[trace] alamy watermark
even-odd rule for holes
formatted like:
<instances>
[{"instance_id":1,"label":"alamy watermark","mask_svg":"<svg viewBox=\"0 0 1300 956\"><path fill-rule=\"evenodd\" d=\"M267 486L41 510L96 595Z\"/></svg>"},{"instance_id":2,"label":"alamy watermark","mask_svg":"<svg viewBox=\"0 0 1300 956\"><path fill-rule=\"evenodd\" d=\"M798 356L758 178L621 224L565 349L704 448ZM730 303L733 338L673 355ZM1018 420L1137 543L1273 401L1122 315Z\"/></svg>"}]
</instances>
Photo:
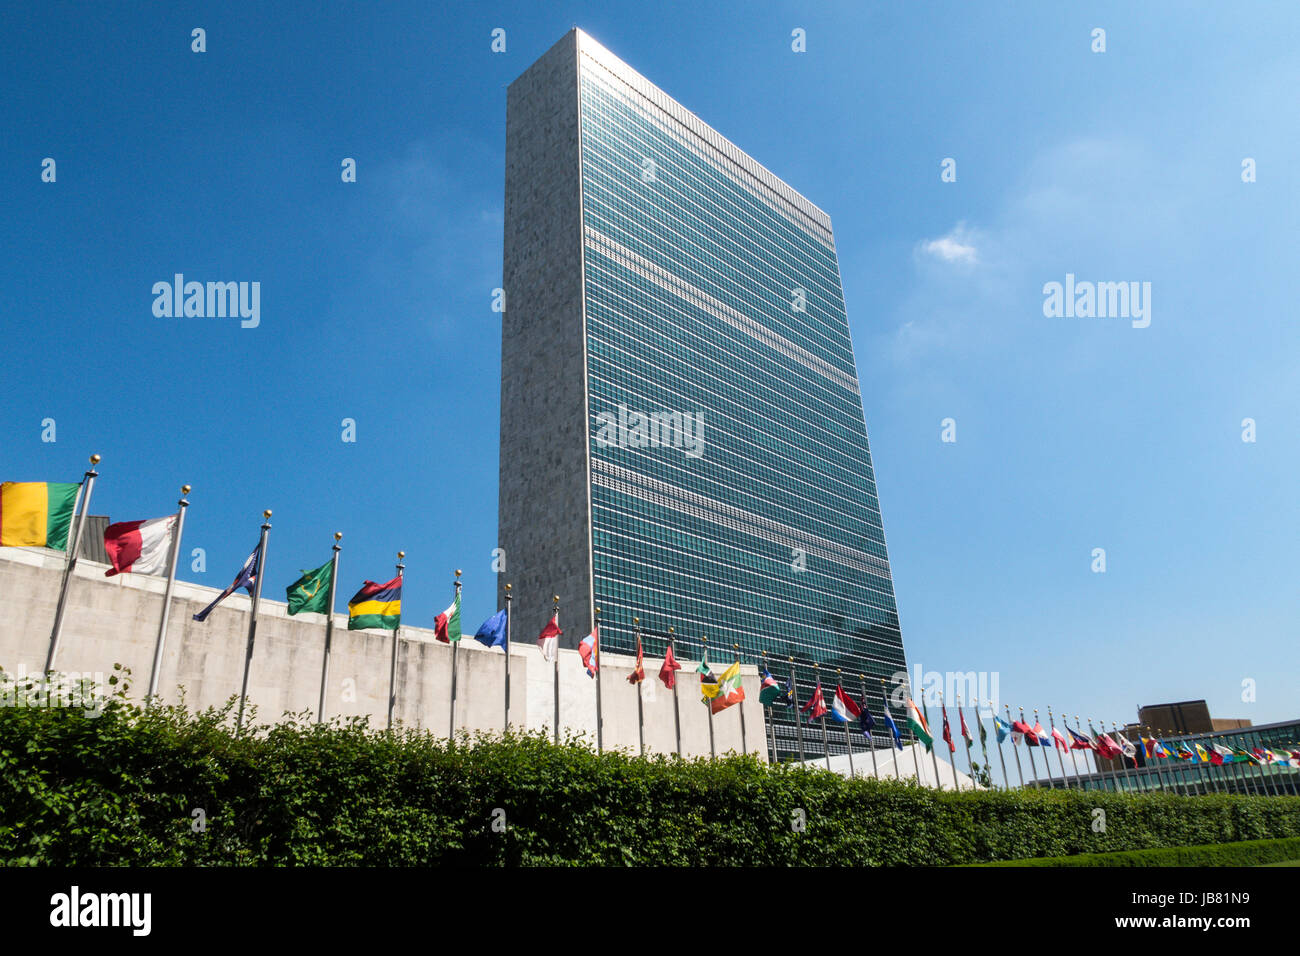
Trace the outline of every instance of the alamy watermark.
<instances>
[{"instance_id":1,"label":"alamy watermark","mask_svg":"<svg viewBox=\"0 0 1300 956\"><path fill-rule=\"evenodd\" d=\"M1077 281L1074 273L1067 273L1064 283L1053 281L1044 284L1042 291L1044 296L1043 315L1049 318L1132 318L1132 328L1147 328L1151 321L1151 282L1126 281L1114 282Z\"/></svg>"},{"instance_id":2,"label":"alamy watermark","mask_svg":"<svg viewBox=\"0 0 1300 956\"><path fill-rule=\"evenodd\" d=\"M619 404L616 410L601 411L596 417L596 441L599 447L681 449L687 458L701 458L704 452L704 412L689 412L665 410L649 412L633 411L624 404Z\"/></svg>"},{"instance_id":3,"label":"alamy watermark","mask_svg":"<svg viewBox=\"0 0 1300 956\"><path fill-rule=\"evenodd\" d=\"M107 694L107 683L102 672L87 673L73 672L56 673L48 677L43 674L28 675L24 666L20 664L15 675L0 670L0 707L38 707L43 708L64 707L82 710L86 717L97 717L102 714Z\"/></svg>"},{"instance_id":4,"label":"alamy watermark","mask_svg":"<svg viewBox=\"0 0 1300 956\"><path fill-rule=\"evenodd\" d=\"M152 309L155 318L214 318L239 317L241 328L256 328L260 323L260 281L205 282L185 281L183 274L176 273L171 283L160 281L153 284L152 293L155 297Z\"/></svg>"},{"instance_id":5,"label":"alamy watermark","mask_svg":"<svg viewBox=\"0 0 1300 956\"><path fill-rule=\"evenodd\" d=\"M963 706L978 707L981 716L993 716L999 703L999 672L971 671L966 672L938 671L926 671L917 663L910 678L907 671L897 671L889 679L891 704L898 709L904 708L906 696L912 696L917 702L936 707L943 703L953 707L959 699Z\"/></svg>"}]
</instances>

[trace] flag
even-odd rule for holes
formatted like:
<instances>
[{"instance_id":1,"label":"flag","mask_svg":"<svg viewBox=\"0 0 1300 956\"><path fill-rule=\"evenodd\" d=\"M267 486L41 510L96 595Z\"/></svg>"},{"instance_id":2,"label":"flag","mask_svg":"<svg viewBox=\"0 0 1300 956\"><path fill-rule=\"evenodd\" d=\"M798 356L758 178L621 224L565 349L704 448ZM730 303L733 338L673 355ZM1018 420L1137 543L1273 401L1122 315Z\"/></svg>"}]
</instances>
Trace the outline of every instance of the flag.
<instances>
[{"instance_id":1,"label":"flag","mask_svg":"<svg viewBox=\"0 0 1300 956\"><path fill-rule=\"evenodd\" d=\"M933 738L928 729L928 725L914 701L909 696L907 703L908 726L914 735L923 742L928 752L932 750Z\"/></svg>"},{"instance_id":2,"label":"flag","mask_svg":"<svg viewBox=\"0 0 1300 956\"><path fill-rule=\"evenodd\" d=\"M703 700L707 701L717 696L719 689L718 680L709 667L706 659L702 659L697 669L700 676L700 683Z\"/></svg>"},{"instance_id":3,"label":"flag","mask_svg":"<svg viewBox=\"0 0 1300 956\"><path fill-rule=\"evenodd\" d=\"M964 713L959 706L960 733L968 746L973 743L973 738L967 726L964 716ZM981 733L983 732L981 724Z\"/></svg>"},{"instance_id":4,"label":"flag","mask_svg":"<svg viewBox=\"0 0 1300 956\"><path fill-rule=\"evenodd\" d=\"M1211 745L1211 763L1217 766L1221 766L1226 763L1231 763L1234 755L1231 749L1217 745Z\"/></svg>"},{"instance_id":5,"label":"flag","mask_svg":"<svg viewBox=\"0 0 1300 956\"><path fill-rule=\"evenodd\" d=\"M537 642L544 659L549 662L556 661L558 653L558 639L563 633L558 625L557 616L553 615L538 637Z\"/></svg>"},{"instance_id":6,"label":"flag","mask_svg":"<svg viewBox=\"0 0 1300 956\"><path fill-rule=\"evenodd\" d=\"M759 704L765 706L788 706L790 702L788 688L782 686L768 670L764 669L761 672L761 682Z\"/></svg>"},{"instance_id":7,"label":"flag","mask_svg":"<svg viewBox=\"0 0 1300 956\"><path fill-rule=\"evenodd\" d=\"M1112 739L1103 732L1097 739L1097 751L1104 757L1108 759L1112 759L1116 758L1123 753L1123 749Z\"/></svg>"},{"instance_id":8,"label":"flag","mask_svg":"<svg viewBox=\"0 0 1300 956\"><path fill-rule=\"evenodd\" d=\"M639 684L645 680L645 675L642 644L639 631L636 638L636 656L634 669L627 679L630 684Z\"/></svg>"},{"instance_id":9,"label":"flag","mask_svg":"<svg viewBox=\"0 0 1300 956\"><path fill-rule=\"evenodd\" d=\"M1052 743L1051 739L1042 726L1040 721L1036 721L1033 730L1033 734L1036 739L1036 745L1040 747L1051 747Z\"/></svg>"},{"instance_id":10,"label":"flag","mask_svg":"<svg viewBox=\"0 0 1300 956\"><path fill-rule=\"evenodd\" d=\"M745 698L743 687L741 682L740 665L737 661L724 671L721 676L718 692L710 702L711 712L715 714L735 704L742 702Z\"/></svg>"},{"instance_id":11,"label":"flag","mask_svg":"<svg viewBox=\"0 0 1300 956\"><path fill-rule=\"evenodd\" d=\"M594 679L599 669L599 650L598 627L596 625L591 633L580 641L578 649L579 655L589 677Z\"/></svg>"},{"instance_id":12,"label":"flag","mask_svg":"<svg viewBox=\"0 0 1300 956\"><path fill-rule=\"evenodd\" d=\"M659 678L666 688L670 689L674 689L676 679L675 672L681 669L681 665L676 661L671 644L666 647L665 653L664 662L659 672Z\"/></svg>"},{"instance_id":13,"label":"flag","mask_svg":"<svg viewBox=\"0 0 1300 956\"><path fill-rule=\"evenodd\" d=\"M1067 752L1070 748L1069 744L1059 730L1053 726L1051 737L1057 749L1062 752Z\"/></svg>"},{"instance_id":14,"label":"flag","mask_svg":"<svg viewBox=\"0 0 1300 956\"><path fill-rule=\"evenodd\" d=\"M871 738L875 726L875 722L870 713L864 697L864 699L859 709L860 711L859 721L860 729L863 735Z\"/></svg>"},{"instance_id":15,"label":"flag","mask_svg":"<svg viewBox=\"0 0 1300 956\"><path fill-rule=\"evenodd\" d=\"M808 714L807 719L810 721L822 717L829 711L825 705L819 680L813 694L808 702L800 707L800 711Z\"/></svg>"},{"instance_id":16,"label":"flag","mask_svg":"<svg viewBox=\"0 0 1300 956\"><path fill-rule=\"evenodd\" d=\"M1013 745L1018 745L1024 741L1028 747L1036 745L1032 742L1033 734L1033 730L1024 721L1016 720L1011 723L1011 736Z\"/></svg>"},{"instance_id":17,"label":"flag","mask_svg":"<svg viewBox=\"0 0 1300 956\"><path fill-rule=\"evenodd\" d=\"M171 548L178 516L170 515L162 518L118 523L107 526L104 533L104 544L112 567L105 572L105 577L127 572L149 574L167 574Z\"/></svg>"},{"instance_id":18,"label":"flag","mask_svg":"<svg viewBox=\"0 0 1300 956\"><path fill-rule=\"evenodd\" d=\"M0 546L20 546L43 547L66 551L78 491L80 483L48 482L2 482L0 486Z\"/></svg>"},{"instance_id":19,"label":"flag","mask_svg":"<svg viewBox=\"0 0 1300 956\"><path fill-rule=\"evenodd\" d=\"M1011 725L995 714L993 720L998 744L1002 744L1006 739L1008 735L1012 733ZM1013 743L1017 742L1013 739Z\"/></svg>"},{"instance_id":20,"label":"flag","mask_svg":"<svg viewBox=\"0 0 1300 956\"><path fill-rule=\"evenodd\" d=\"M260 541L244 562L232 583L222 592L205 608L192 616L195 621L204 622L211 612L226 598L242 587L251 595L254 590L256 579L259 572L260 546Z\"/></svg>"},{"instance_id":21,"label":"flag","mask_svg":"<svg viewBox=\"0 0 1300 956\"><path fill-rule=\"evenodd\" d=\"M1194 745L1196 752L1200 762L1209 762L1209 757L1206 751L1203 747L1200 742L1196 742Z\"/></svg>"},{"instance_id":22,"label":"flag","mask_svg":"<svg viewBox=\"0 0 1300 956\"><path fill-rule=\"evenodd\" d=\"M460 589L457 587L453 603L435 619L435 638L444 643L458 642L462 636L460 616L461 604L461 598Z\"/></svg>"},{"instance_id":23,"label":"flag","mask_svg":"<svg viewBox=\"0 0 1300 956\"><path fill-rule=\"evenodd\" d=\"M1136 746L1121 733L1116 732L1122 753L1126 758L1133 759L1136 767L1136 756L1137 750Z\"/></svg>"},{"instance_id":24,"label":"flag","mask_svg":"<svg viewBox=\"0 0 1300 956\"><path fill-rule=\"evenodd\" d=\"M981 747L985 752L985 756L987 757L987 735L985 727L979 713L977 705L976 709L977 725L980 737Z\"/></svg>"},{"instance_id":25,"label":"flag","mask_svg":"<svg viewBox=\"0 0 1300 956\"><path fill-rule=\"evenodd\" d=\"M1088 736L1075 731L1069 728L1067 723L1066 728L1072 739L1071 749L1094 750L1098 749L1092 739Z\"/></svg>"},{"instance_id":26,"label":"flag","mask_svg":"<svg viewBox=\"0 0 1300 956\"><path fill-rule=\"evenodd\" d=\"M948 718L946 711L946 706L941 703L941 708L943 724L943 739L948 745L951 753L955 753L955 746L952 736Z\"/></svg>"},{"instance_id":27,"label":"flag","mask_svg":"<svg viewBox=\"0 0 1300 956\"><path fill-rule=\"evenodd\" d=\"M900 751L904 749L900 731L892 717L888 703L882 703L883 715L888 729L893 738L895 747Z\"/></svg>"},{"instance_id":28,"label":"flag","mask_svg":"<svg viewBox=\"0 0 1300 956\"><path fill-rule=\"evenodd\" d=\"M845 695L841 686L837 685L832 703L831 712L832 717L839 722L847 724L855 718L860 718L861 710L855 701Z\"/></svg>"},{"instance_id":29,"label":"flag","mask_svg":"<svg viewBox=\"0 0 1300 956\"><path fill-rule=\"evenodd\" d=\"M402 579L400 575L386 583L380 584L367 580L363 586L349 602L349 630L373 628L396 630L400 623Z\"/></svg>"},{"instance_id":30,"label":"flag","mask_svg":"<svg viewBox=\"0 0 1300 956\"><path fill-rule=\"evenodd\" d=\"M502 609L484 622L474 635L475 639L489 648L500 646L508 654L507 643L508 614L506 609Z\"/></svg>"},{"instance_id":31,"label":"flag","mask_svg":"<svg viewBox=\"0 0 1300 956\"><path fill-rule=\"evenodd\" d=\"M328 604L330 588L332 581L334 563L332 559L319 568L312 570L303 570L301 577L286 589L289 616L305 611L329 614L334 610Z\"/></svg>"}]
</instances>

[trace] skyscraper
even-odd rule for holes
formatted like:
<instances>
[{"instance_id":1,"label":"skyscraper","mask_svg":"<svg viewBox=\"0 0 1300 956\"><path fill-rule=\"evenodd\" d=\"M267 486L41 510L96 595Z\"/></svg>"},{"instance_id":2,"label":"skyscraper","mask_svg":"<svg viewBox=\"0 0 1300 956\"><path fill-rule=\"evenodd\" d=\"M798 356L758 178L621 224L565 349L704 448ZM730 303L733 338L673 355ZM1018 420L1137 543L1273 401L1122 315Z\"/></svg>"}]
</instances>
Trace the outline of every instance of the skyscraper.
<instances>
[{"instance_id":1,"label":"skyscraper","mask_svg":"<svg viewBox=\"0 0 1300 956\"><path fill-rule=\"evenodd\" d=\"M508 87L499 542L513 587L516 636L541 628L558 594L567 647L588 633L597 607L606 649L630 650L634 616L647 632L647 654L660 654L668 626L676 627L679 657L698 659L706 636L711 662L769 662L782 677L795 657L805 700L818 662L828 698L841 668L846 689L856 692L865 673L877 709L880 681L906 666L830 217L586 35L574 29Z\"/></svg>"}]
</instances>

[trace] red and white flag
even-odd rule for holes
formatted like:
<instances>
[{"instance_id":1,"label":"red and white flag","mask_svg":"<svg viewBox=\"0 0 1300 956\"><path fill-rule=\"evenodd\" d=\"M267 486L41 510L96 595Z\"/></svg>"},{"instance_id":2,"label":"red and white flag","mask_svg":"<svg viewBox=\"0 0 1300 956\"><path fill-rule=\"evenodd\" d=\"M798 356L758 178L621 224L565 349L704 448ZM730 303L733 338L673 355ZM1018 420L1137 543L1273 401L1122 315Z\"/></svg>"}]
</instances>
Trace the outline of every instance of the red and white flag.
<instances>
[{"instance_id":1,"label":"red and white flag","mask_svg":"<svg viewBox=\"0 0 1300 956\"><path fill-rule=\"evenodd\" d=\"M149 574L166 574L178 515L171 515L163 518L116 523L107 527L104 533L104 545L112 566L104 575L111 576L126 572Z\"/></svg>"},{"instance_id":2,"label":"red and white flag","mask_svg":"<svg viewBox=\"0 0 1300 956\"><path fill-rule=\"evenodd\" d=\"M558 624L557 617L553 616L538 637L538 646L545 660L552 662L556 659L558 651L558 638L563 633Z\"/></svg>"}]
</instances>

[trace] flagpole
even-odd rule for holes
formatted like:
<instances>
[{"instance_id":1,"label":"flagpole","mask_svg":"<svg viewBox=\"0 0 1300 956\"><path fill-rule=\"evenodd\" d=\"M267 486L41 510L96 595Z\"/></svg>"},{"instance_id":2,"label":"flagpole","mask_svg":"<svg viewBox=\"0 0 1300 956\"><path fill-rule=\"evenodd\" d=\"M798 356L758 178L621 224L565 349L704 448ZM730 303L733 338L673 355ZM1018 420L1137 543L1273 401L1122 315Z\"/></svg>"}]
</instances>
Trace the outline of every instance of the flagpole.
<instances>
[{"instance_id":1,"label":"flagpole","mask_svg":"<svg viewBox=\"0 0 1300 956\"><path fill-rule=\"evenodd\" d=\"M874 725L872 730L868 731L868 735L873 771L873 776L877 781L879 778L877 760L875 752L874 733ZM863 707L869 707L868 697L866 691L865 674L860 673L860 686Z\"/></svg>"},{"instance_id":2,"label":"flagpole","mask_svg":"<svg viewBox=\"0 0 1300 956\"><path fill-rule=\"evenodd\" d=\"M1100 778L1102 774L1100 766L1096 759L1095 738L1095 731L1092 726L1090 720L1089 727L1093 743L1093 747L1084 750L1085 769L1087 769L1090 776L1095 775ZM1082 733L1082 727L1081 718L1077 713L1075 719L1080 733ZM1098 789L1104 789L1099 778L1098 783ZM1091 766L1088 765L1091 760Z\"/></svg>"},{"instance_id":3,"label":"flagpole","mask_svg":"<svg viewBox=\"0 0 1300 956\"><path fill-rule=\"evenodd\" d=\"M1177 795L1178 789L1175 774L1172 767L1168 767L1169 786L1168 791ZM1157 728L1155 732L1158 740L1162 736L1164 736L1163 731ZM1164 788L1164 779L1162 775L1161 782L1162 788ZM1163 760L1167 761L1169 758L1167 757Z\"/></svg>"},{"instance_id":4,"label":"flagpole","mask_svg":"<svg viewBox=\"0 0 1300 956\"><path fill-rule=\"evenodd\" d=\"M390 687L387 712L387 730L392 730L396 698L396 683L398 656L400 621L399 614L399 624L394 629L391 641L390 670ZM398 559L396 566L399 578L404 577L404 551L399 551L397 555Z\"/></svg>"},{"instance_id":5,"label":"flagpole","mask_svg":"<svg viewBox=\"0 0 1300 956\"><path fill-rule=\"evenodd\" d=\"M745 702L743 698L737 705L739 709L740 717L740 725L742 741L742 756L748 753L747 746L744 704ZM733 650L737 664L739 664L739 643L733 643ZM743 692L743 678L738 670L737 679Z\"/></svg>"},{"instance_id":6,"label":"flagpole","mask_svg":"<svg viewBox=\"0 0 1300 956\"><path fill-rule=\"evenodd\" d=\"M509 733L510 687L510 668L511 646L510 638L511 626L512 592L512 585L508 582L505 587L506 615L506 627L504 669L503 737ZM558 664L558 641L557 639L556 660ZM459 582L457 586L459 591Z\"/></svg>"},{"instance_id":7,"label":"flagpole","mask_svg":"<svg viewBox=\"0 0 1300 956\"><path fill-rule=\"evenodd\" d=\"M1003 772L1004 784L1004 790L1011 791L1009 776L1006 767L1004 753L1002 746L1003 741L997 732L996 721L994 726L995 738L999 755L1001 768ZM990 710L992 716L996 718L996 712L993 705L993 701L989 700L985 704ZM987 762L987 753L986 738L982 735L981 740ZM978 710L978 703L976 703L976 718L982 720Z\"/></svg>"},{"instance_id":8,"label":"flagpole","mask_svg":"<svg viewBox=\"0 0 1300 956\"><path fill-rule=\"evenodd\" d=\"M1045 770L1049 780L1050 788L1054 789L1054 777L1050 769L1050 753L1044 753ZM1035 723L1035 737L1038 741L1039 749L1042 749L1042 742L1038 737L1036 728L1041 726L1038 709L1034 709ZM1052 749L1056 749L1054 743Z\"/></svg>"},{"instance_id":9,"label":"flagpole","mask_svg":"<svg viewBox=\"0 0 1300 956\"><path fill-rule=\"evenodd\" d=\"M191 492L191 485L183 485L181 489L181 498L178 503L176 531L172 544L168 576L165 591L149 686L148 698L153 699L157 694L160 677L167 626L186 509L189 504L185 496Z\"/></svg>"},{"instance_id":10,"label":"flagpole","mask_svg":"<svg viewBox=\"0 0 1300 956\"><path fill-rule=\"evenodd\" d=\"M1021 789L1025 787L1023 776L1022 767L1019 757L1015 741L1013 736L1012 743L1013 755L1015 758ZM1010 714L1009 705L1004 705L1007 718L1008 727L1010 728L1013 722Z\"/></svg>"},{"instance_id":11,"label":"flagpole","mask_svg":"<svg viewBox=\"0 0 1300 956\"><path fill-rule=\"evenodd\" d=\"M1081 783L1074 752L1074 743L1073 736L1067 743L1069 755L1071 756L1073 774L1075 779L1075 785L1080 787ZM1052 719L1052 713L1050 705L1048 709L1049 715L1049 719ZM1062 757L1062 767L1063 777L1065 772ZM1063 713L1063 725L1067 719ZM1069 732L1067 726L1067 733Z\"/></svg>"},{"instance_id":12,"label":"flagpole","mask_svg":"<svg viewBox=\"0 0 1300 956\"><path fill-rule=\"evenodd\" d=\"M264 518L258 548L258 556L246 647L244 667L236 729L238 734L242 729L242 720L245 707L251 661L253 654L258 612L265 570L267 546L272 512L268 509L263 512Z\"/></svg>"},{"instance_id":13,"label":"flagpole","mask_svg":"<svg viewBox=\"0 0 1300 956\"><path fill-rule=\"evenodd\" d=\"M326 618L323 662L318 710L318 723L322 723L325 708L334 620L334 613L338 573L338 565L341 548L340 543L342 532L335 532L331 570L331 580Z\"/></svg>"},{"instance_id":14,"label":"flagpole","mask_svg":"<svg viewBox=\"0 0 1300 956\"><path fill-rule=\"evenodd\" d=\"M889 742L889 746L891 753L891 762L895 768L896 775L896 779L901 782L902 778L897 753L899 749L897 745L899 741L895 740L891 731ZM882 697L882 712L889 712L890 720L893 723L893 714L889 709L889 705L887 697L887 684L884 678L880 678ZM919 782L919 764L918 766L918 784Z\"/></svg>"},{"instance_id":15,"label":"flagpole","mask_svg":"<svg viewBox=\"0 0 1300 956\"><path fill-rule=\"evenodd\" d=\"M800 764L804 764L806 759L803 739L801 709L796 679L796 669L792 655L789 659L790 669L790 685L793 696L792 706L794 719L796 726L796 735Z\"/></svg>"},{"instance_id":16,"label":"flagpole","mask_svg":"<svg viewBox=\"0 0 1300 956\"><path fill-rule=\"evenodd\" d=\"M1134 772L1130 770L1126 762L1127 755L1123 753L1122 746L1120 756L1121 764L1124 768L1126 778L1133 784L1134 792L1141 792L1140 782L1136 777ZM1120 733L1116 722L1112 720L1112 727L1113 737L1119 737ZM1134 756L1134 761L1136 765L1136 756Z\"/></svg>"},{"instance_id":17,"label":"flagpole","mask_svg":"<svg viewBox=\"0 0 1300 956\"><path fill-rule=\"evenodd\" d=\"M452 641L450 688L449 740L454 740L455 732L455 712L457 693L457 658L460 639ZM459 612L462 584L460 580L461 570L456 568L454 582L454 596L455 606ZM509 656L507 652L507 666Z\"/></svg>"},{"instance_id":18,"label":"flagpole","mask_svg":"<svg viewBox=\"0 0 1300 956\"><path fill-rule=\"evenodd\" d=\"M944 742L950 746L949 757L949 761L954 783L954 791L959 793L960 789L957 776L954 747L949 739ZM941 707L941 714L948 732L948 737L951 738L951 725L946 714L946 707L944 703L942 689L938 691L939 700ZM941 789L941 784L936 785Z\"/></svg>"},{"instance_id":19,"label":"flagpole","mask_svg":"<svg viewBox=\"0 0 1300 956\"><path fill-rule=\"evenodd\" d=\"M930 751L932 759L932 764L936 779L936 789L942 790L941 778L937 766L937 747L934 746L933 733L931 731L931 744ZM922 703L922 711L923 717L928 730L928 708L925 701L925 692L923 688L921 689Z\"/></svg>"},{"instance_id":20,"label":"flagpole","mask_svg":"<svg viewBox=\"0 0 1300 956\"><path fill-rule=\"evenodd\" d=\"M674 713L676 752L679 758L682 755L680 713L678 697L678 682L674 671L673 687L672 685ZM676 661L675 640L675 628L670 625L669 630L668 646L672 650L674 661Z\"/></svg>"},{"instance_id":21,"label":"flagpole","mask_svg":"<svg viewBox=\"0 0 1300 956\"><path fill-rule=\"evenodd\" d=\"M1026 740L1025 744L1029 761L1031 764L1031 773L1035 788L1039 788L1039 782L1036 771L1036 762L1034 759L1034 749ZM1019 710L1021 724L1028 726L1025 720L1025 716L1022 706Z\"/></svg>"},{"instance_id":22,"label":"flagpole","mask_svg":"<svg viewBox=\"0 0 1300 956\"><path fill-rule=\"evenodd\" d=\"M912 736L912 743L914 759L914 764L916 772L916 779L918 786L923 784L919 761L919 748L918 739L914 730L911 729L911 724L909 721L909 731ZM903 685L906 687L908 695L914 706L914 699L910 696L913 690L910 686L910 682ZM910 712L908 715L910 719Z\"/></svg>"},{"instance_id":23,"label":"flagpole","mask_svg":"<svg viewBox=\"0 0 1300 956\"><path fill-rule=\"evenodd\" d=\"M774 708L769 704L764 709L765 732L770 748L770 762L775 763L779 762L776 745L774 714ZM771 671L765 650L762 654L763 668L764 672L771 676ZM762 693L760 689L760 702L762 697Z\"/></svg>"},{"instance_id":24,"label":"flagpole","mask_svg":"<svg viewBox=\"0 0 1300 956\"><path fill-rule=\"evenodd\" d=\"M716 759L712 704L712 700L706 699L704 701L707 710L711 759ZM702 646L702 662L707 667L707 636L702 634L701 638Z\"/></svg>"},{"instance_id":25,"label":"flagpole","mask_svg":"<svg viewBox=\"0 0 1300 956\"><path fill-rule=\"evenodd\" d=\"M977 789L977 774L973 762L970 739L965 732L962 735L968 758L968 763L972 784L972 789ZM961 703L960 694L956 694L956 702L959 719L959 726L962 722ZM976 715L978 718L978 709L976 706Z\"/></svg>"},{"instance_id":26,"label":"flagpole","mask_svg":"<svg viewBox=\"0 0 1300 956\"><path fill-rule=\"evenodd\" d=\"M97 454L92 454L89 459L91 467L84 473L83 484L85 489L78 489L78 501L74 503L75 524L69 541L64 544L67 549L65 567L50 638L50 643L44 672L47 676L53 669L62 630L68 590L71 578L78 559L78 553L95 480L99 473L94 468L102 458Z\"/></svg>"},{"instance_id":27,"label":"flagpole","mask_svg":"<svg viewBox=\"0 0 1300 956\"><path fill-rule=\"evenodd\" d=\"M1213 771L1214 767L1210 754L1214 748L1212 742L1206 752L1206 760L1200 760L1201 748L1198 740L1196 748L1198 763L1207 763L1208 766L1205 771L1205 777L1209 782L1214 792L1217 793L1221 792L1218 782ZM1200 768L1198 766L1198 777Z\"/></svg>"},{"instance_id":28,"label":"flagpole","mask_svg":"<svg viewBox=\"0 0 1300 956\"><path fill-rule=\"evenodd\" d=\"M844 724L844 730L848 752L850 772L850 778L855 777L854 756L852 742L849 730L849 722L847 719ZM842 688L842 672L840 668L837 668L837 688ZM846 716L849 716L846 711Z\"/></svg>"},{"instance_id":29,"label":"flagpole","mask_svg":"<svg viewBox=\"0 0 1300 956\"><path fill-rule=\"evenodd\" d=\"M644 681L644 667L642 663L642 677L636 682L638 711L638 728L640 756L645 758L644 723L642 685ZM638 659L643 660L643 648L638 616L633 618Z\"/></svg>"},{"instance_id":30,"label":"flagpole","mask_svg":"<svg viewBox=\"0 0 1300 956\"><path fill-rule=\"evenodd\" d=\"M1055 736L1057 730L1054 725L1054 716L1050 705L1046 708L1049 715L1049 722L1050 728L1049 735L1052 742L1052 748L1056 753L1062 774L1063 788L1069 790L1069 780L1064 765L1064 761Z\"/></svg>"},{"instance_id":31,"label":"flagpole","mask_svg":"<svg viewBox=\"0 0 1300 956\"><path fill-rule=\"evenodd\" d=\"M1102 771L1100 763L1101 755L1100 748L1096 752L1096 761L1099 773L1104 775L1108 773L1114 785L1116 793L1121 792L1121 787L1110 758L1106 757L1108 763L1105 771ZM1090 717L1089 726L1094 743L1098 741L1100 736L1093 726L1093 723ZM1104 734L1104 721L1102 727L1102 734Z\"/></svg>"},{"instance_id":32,"label":"flagpole","mask_svg":"<svg viewBox=\"0 0 1300 956\"><path fill-rule=\"evenodd\" d=\"M600 646L599 623L601 609L597 607L594 611L594 621L592 630L593 638L593 644L591 652L591 660L595 666L596 702L597 718L596 722L598 754L603 752L603 725L601 668L599 659L600 653Z\"/></svg>"},{"instance_id":33,"label":"flagpole","mask_svg":"<svg viewBox=\"0 0 1300 956\"><path fill-rule=\"evenodd\" d=\"M554 742L558 745L560 738L560 677L559 664L560 652L559 639L557 635L556 640L553 667L554 730ZM560 601L558 593L553 598L553 618L558 629L558 610Z\"/></svg>"},{"instance_id":34,"label":"flagpole","mask_svg":"<svg viewBox=\"0 0 1300 956\"><path fill-rule=\"evenodd\" d=\"M820 715L820 726L824 755L828 771L831 770L831 764L829 751L829 747L825 722L825 714ZM818 687L820 686L819 671L819 663L814 663L813 665ZM823 694L822 703L823 711L825 708Z\"/></svg>"}]
</instances>

